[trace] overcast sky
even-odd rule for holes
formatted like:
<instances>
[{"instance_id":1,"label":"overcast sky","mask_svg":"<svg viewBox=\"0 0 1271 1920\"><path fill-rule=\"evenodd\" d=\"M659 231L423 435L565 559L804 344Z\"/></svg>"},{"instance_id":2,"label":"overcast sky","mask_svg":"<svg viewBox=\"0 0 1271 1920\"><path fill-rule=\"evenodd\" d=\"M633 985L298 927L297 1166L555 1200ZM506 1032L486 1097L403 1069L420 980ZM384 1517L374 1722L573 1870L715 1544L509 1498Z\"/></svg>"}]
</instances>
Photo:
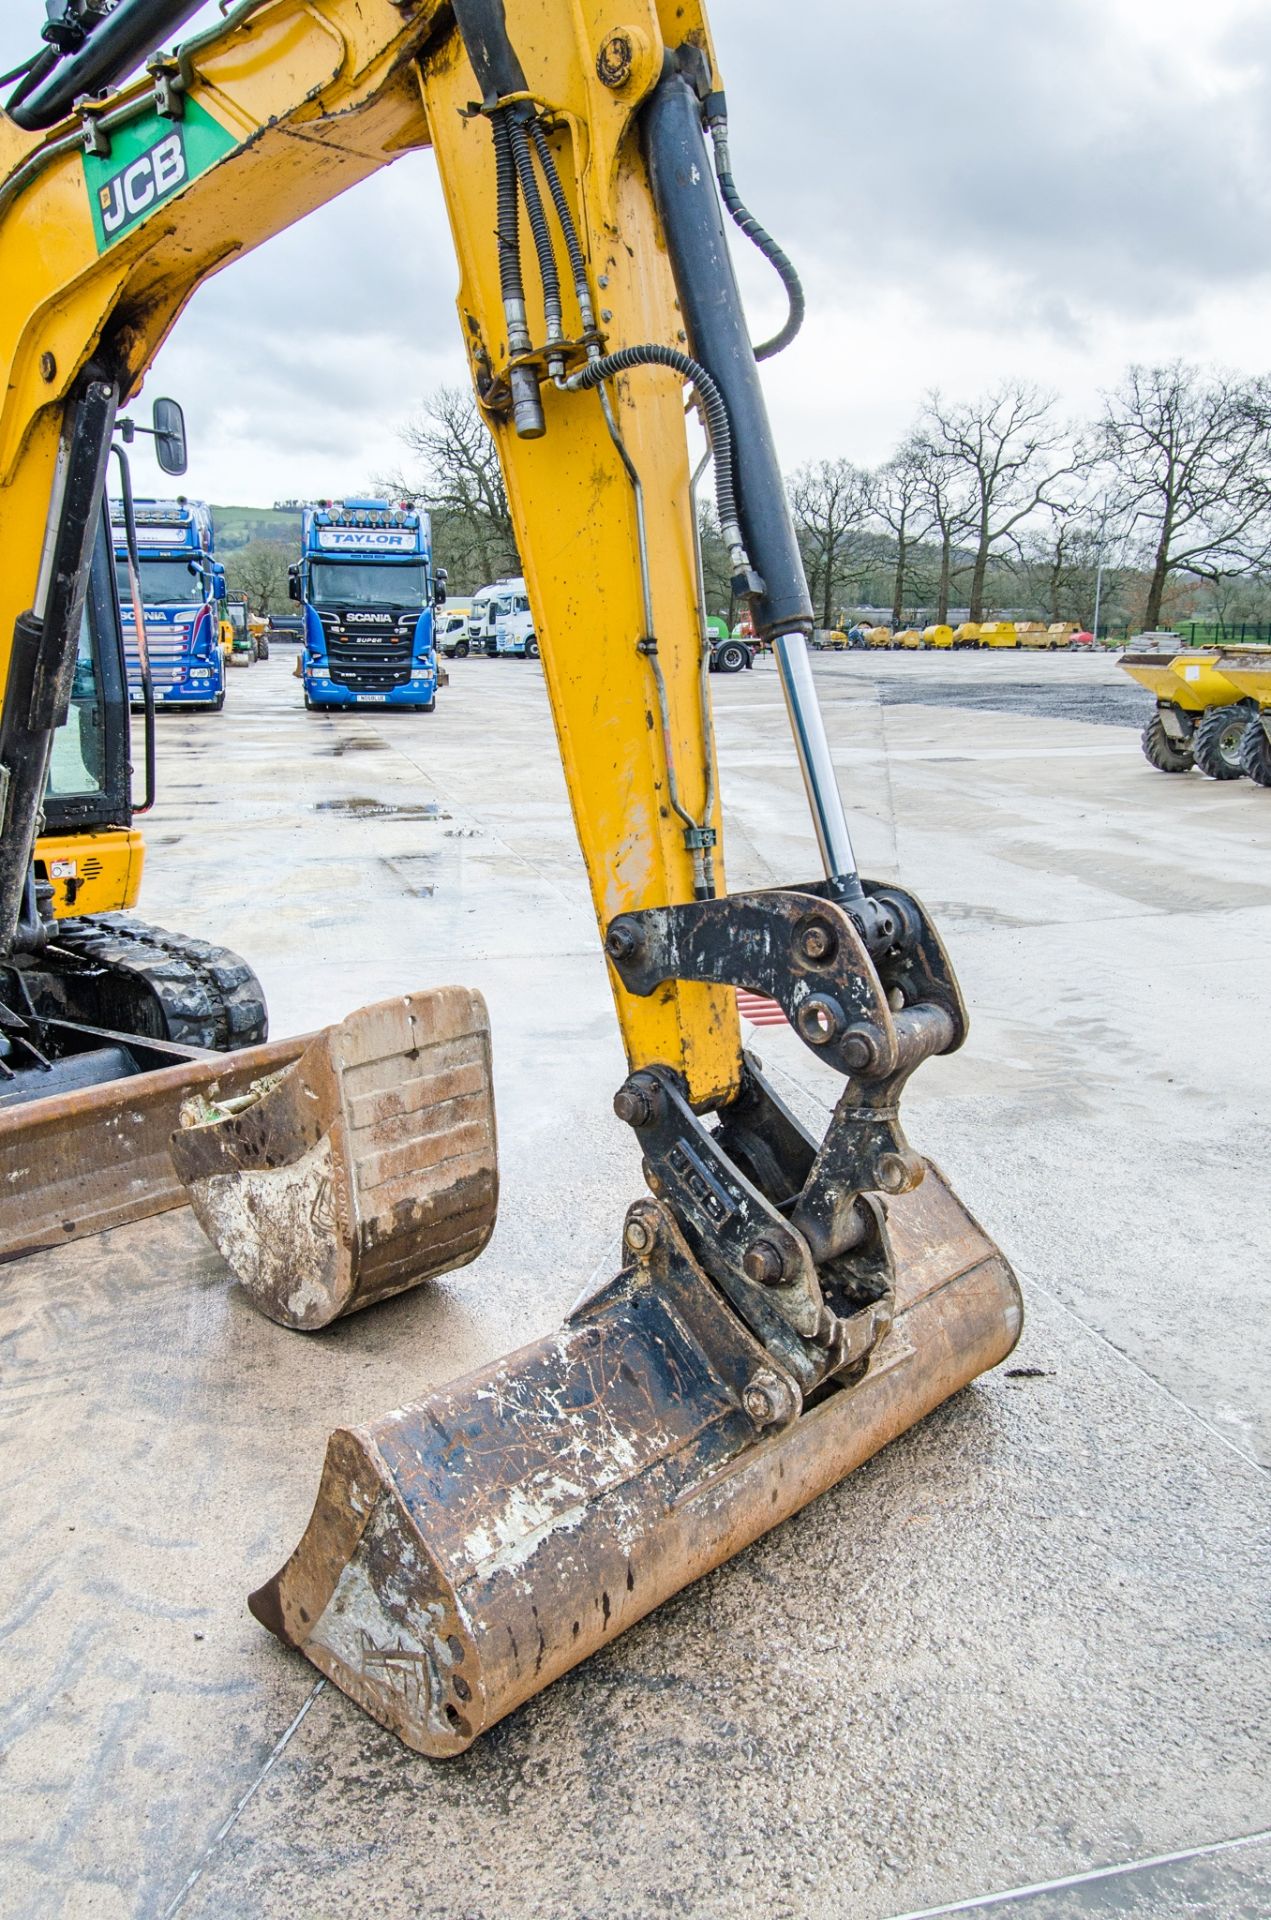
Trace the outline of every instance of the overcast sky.
<instances>
[{"instance_id":1,"label":"overcast sky","mask_svg":"<svg viewBox=\"0 0 1271 1920\"><path fill-rule=\"evenodd\" d=\"M912 0L880 6L857 0L717 0L711 15L729 103L738 188L800 266L809 293L809 318L799 339L764 375L783 465L840 455L868 464L887 456L930 386L967 398L1005 376L1024 376L1055 390L1074 417L1089 411L1130 359L1197 358L1250 371L1267 367L1271 291L1271 17L1250 0ZM277 497L353 494L402 457L394 430L437 383L466 380L453 305L457 276L432 157L410 155L209 282L196 294L147 380L146 398L167 391L185 403L191 436L190 491L224 503L269 504ZM770 271L738 235L735 251L757 339L780 319L783 299ZM36 0L6 0L0 25L0 65L33 48L44 10ZM157 484L140 454L138 487Z\"/></svg>"}]
</instances>

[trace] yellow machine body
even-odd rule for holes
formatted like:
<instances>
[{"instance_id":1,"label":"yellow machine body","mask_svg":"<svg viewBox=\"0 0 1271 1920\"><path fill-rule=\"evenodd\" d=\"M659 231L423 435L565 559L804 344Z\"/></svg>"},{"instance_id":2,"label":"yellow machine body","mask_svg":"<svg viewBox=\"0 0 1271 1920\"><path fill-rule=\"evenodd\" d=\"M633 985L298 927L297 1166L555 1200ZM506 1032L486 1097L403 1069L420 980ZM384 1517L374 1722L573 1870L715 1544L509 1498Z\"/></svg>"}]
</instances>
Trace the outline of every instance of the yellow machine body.
<instances>
[{"instance_id":1,"label":"yellow machine body","mask_svg":"<svg viewBox=\"0 0 1271 1920\"><path fill-rule=\"evenodd\" d=\"M978 635L978 646L986 648L1017 648L1020 643L1016 627L1013 622L988 622L979 624Z\"/></svg>"},{"instance_id":2,"label":"yellow machine body","mask_svg":"<svg viewBox=\"0 0 1271 1920\"><path fill-rule=\"evenodd\" d=\"M1217 665L1221 678L1231 685L1240 697L1256 701L1263 709L1271 709L1271 647L1252 647L1220 648L1217 654Z\"/></svg>"},{"instance_id":3,"label":"yellow machine body","mask_svg":"<svg viewBox=\"0 0 1271 1920\"><path fill-rule=\"evenodd\" d=\"M942 623L925 627L922 636L924 646L936 649L951 649L954 644L954 630L950 625Z\"/></svg>"},{"instance_id":4,"label":"yellow machine body","mask_svg":"<svg viewBox=\"0 0 1271 1920\"><path fill-rule=\"evenodd\" d=\"M1220 667L1217 652L1188 652L1173 655L1131 654L1124 655L1119 664L1130 677L1153 693L1159 702L1175 705L1187 712L1199 713L1212 708L1234 704L1242 697L1235 684Z\"/></svg>"},{"instance_id":5,"label":"yellow machine body","mask_svg":"<svg viewBox=\"0 0 1271 1920\"><path fill-rule=\"evenodd\" d=\"M36 880L46 880L53 886L53 907L56 918L87 916L131 908L138 898L145 857L143 836L134 828L98 828L83 832L42 835L35 845Z\"/></svg>"}]
</instances>

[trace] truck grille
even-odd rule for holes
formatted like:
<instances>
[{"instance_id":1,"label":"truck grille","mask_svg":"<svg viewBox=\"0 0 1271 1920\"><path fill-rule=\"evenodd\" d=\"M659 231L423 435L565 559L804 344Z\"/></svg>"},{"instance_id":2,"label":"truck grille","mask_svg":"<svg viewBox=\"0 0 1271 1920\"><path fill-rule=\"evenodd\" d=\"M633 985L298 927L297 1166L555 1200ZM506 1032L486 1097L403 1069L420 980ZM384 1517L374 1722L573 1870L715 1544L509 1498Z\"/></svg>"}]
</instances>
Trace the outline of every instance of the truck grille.
<instances>
[{"instance_id":1,"label":"truck grille","mask_svg":"<svg viewBox=\"0 0 1271 1920\"><path fill-rule=\"evenodd\" d=\"M327 643L328 664L333 682L357 691L384 692L409 683L411 670L411 640L360 641L350 644L342 639L329 637Z\"/></svg>"}]
</instances>

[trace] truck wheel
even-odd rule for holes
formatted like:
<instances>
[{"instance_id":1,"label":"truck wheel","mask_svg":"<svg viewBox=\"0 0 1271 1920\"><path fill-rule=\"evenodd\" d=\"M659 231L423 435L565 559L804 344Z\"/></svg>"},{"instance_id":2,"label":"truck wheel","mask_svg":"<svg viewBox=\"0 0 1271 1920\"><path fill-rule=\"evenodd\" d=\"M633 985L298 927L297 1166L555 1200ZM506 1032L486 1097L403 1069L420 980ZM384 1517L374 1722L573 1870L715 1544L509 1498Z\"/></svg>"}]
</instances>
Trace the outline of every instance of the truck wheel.
<instances>
[{"instance_id":1,"label":"truck wheel","mask_svg":"<svg viewBox=\"0 0 1271 1920\"><path fill-rule=\"evenodd\" d=\"M1242 736L1240 754L1243 772L1254 782L1263 788L1271 788L1271 741L1267 736L1262 716L1256 713L1247 723Z\"/></svg>"},{"instance_id":2,"label":"truck wheel","mask_svg":"<svg viewBox=\"0 0 1271 1920\"><path fill-rule=\"evenodd\" d=\"M257 659L261 661L266 660L270 657L270 651L268 639L262 636L257 643Z\"/></svg>"},{"instance_id":3,"label":"truck wheel","mask_svg":"<svg viewBox=\"0 0 1271 1920\"><path fill-rule=\"evenodd\" d=\"M1142 750L1149 763L1159 771L1172 774L1185 773L1191 770L1193 763L1193 753L1190 745L1177 742L1167 733L1159 714L1154 714L1143 730L1141 738Z\"/></svg>"},{"instance_id":4,"label":"truck wheel","mask_svg":"<svg viewBox=\"0 0 1271 1920\"><path fill-rule=\"evenodd\" d=\"M1247 710L1239 706L1209 709L1198 723L1194 736L1193 748L1195 765L1202 773L1215 780L1230 780L1242 777L1244 771L1240 757L1242 737L1248 722Z\"/></svg>"},{"instance_id":5,"label":"truck wheel","mask_svg":"<svg viewBox=\"0 0 1271 1920\"><path fill-rule=\"evenodd\" d=\"M525 658L530 659L540 659L540 649L535 635L529 635L525 647Z\"/></svg>"},{"instance_id":6,"label":"truck wheel","mask_svg":"<svg viewBox=\"0 0 1271 1920\"><path fill-rule=\"evenodd\" d=\"M225 692L222 690L215 698L212 703L212 707L214 711L219 712L224 709L225 699Z\"/></svg>"},{"instance_id":7,"label":"truck wheel","mask_svg":"<svg viewBox=\"0 0 1271 1920\"><path fill-rule=\"evenodd\" d=\"M469 644L466 639L458 642L454 647L452 651L453 657L460 658L466 658L469 653Z\"/></svg>"},{"instance_id":8,"label":"truck wheel","mask_svg":"<svg viewBox=\"0 0 1271 1920\"><path fill-rule=\"evenodd\" d=\"M741 671L746 664L746 651L737 641L730 641L722 644L716 652L714 663L716 670L722 673L731 674Z\"/></svg>"}]
</instances>

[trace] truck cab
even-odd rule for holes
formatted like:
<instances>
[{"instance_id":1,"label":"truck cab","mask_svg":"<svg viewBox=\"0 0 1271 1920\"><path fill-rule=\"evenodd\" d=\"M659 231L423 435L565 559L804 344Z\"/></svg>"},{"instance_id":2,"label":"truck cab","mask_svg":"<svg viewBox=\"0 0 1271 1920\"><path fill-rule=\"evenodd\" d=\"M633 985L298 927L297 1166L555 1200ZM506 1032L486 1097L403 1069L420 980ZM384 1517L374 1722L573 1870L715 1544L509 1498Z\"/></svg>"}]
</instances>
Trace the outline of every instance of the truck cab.
<instances>
[{"instance_id":1,"label":"truck cab","mask_svg":"<svg viewBox=\"0 0 1271 1920\"><path fill-rule=\"evenodd\" d=\"M224 705L225 683L220 627L225 588L223 571L215 560L212 514L206 503L179 497L176 501L137 499L134 504L145 642L156 707L197 706L219 711ZM130 702L135 711L143 705L142 672L129 578L122 502L111 501L111 520Z\"/></svg>"},{"instance_id":2,"label":"truck cab","mask_svg":"<svg viewBox=\"0 0 1271 1920\"><path fill-rule=\"evenodd\" d=\"M540 651L528 596L523 588L501 596L497 602L495 618L496 648L498 655L538 659Z\"/></svg>"},{"instance_id":3,"label":"truck cab","mask_svg":"<svg viewBox=\"0 0 1271 1920\"><path fill-rule=\"evenodd\" d=\"M429 516L376 499L317 503L302 510L302 560L291 569L289 592L302 603L304 623L302 677L306 707L329 709L371 704L431 711L435 708L438 677L434 632L434 607L445 595L433 572Z\"/></svg>"},{"instance_id":4,"label":"truck cab","mask_svg":"<svg viewBox=\"0 0 1271 1920\"><path fill-rule=\"evenodd\" d=\"M498 621L512 612L515 598L526 596L525 580L519 577L507 577L483 587L473 596L468 624L469 652L484 653L492 657L498 653Z\"/></svg>"}]
</instances>

